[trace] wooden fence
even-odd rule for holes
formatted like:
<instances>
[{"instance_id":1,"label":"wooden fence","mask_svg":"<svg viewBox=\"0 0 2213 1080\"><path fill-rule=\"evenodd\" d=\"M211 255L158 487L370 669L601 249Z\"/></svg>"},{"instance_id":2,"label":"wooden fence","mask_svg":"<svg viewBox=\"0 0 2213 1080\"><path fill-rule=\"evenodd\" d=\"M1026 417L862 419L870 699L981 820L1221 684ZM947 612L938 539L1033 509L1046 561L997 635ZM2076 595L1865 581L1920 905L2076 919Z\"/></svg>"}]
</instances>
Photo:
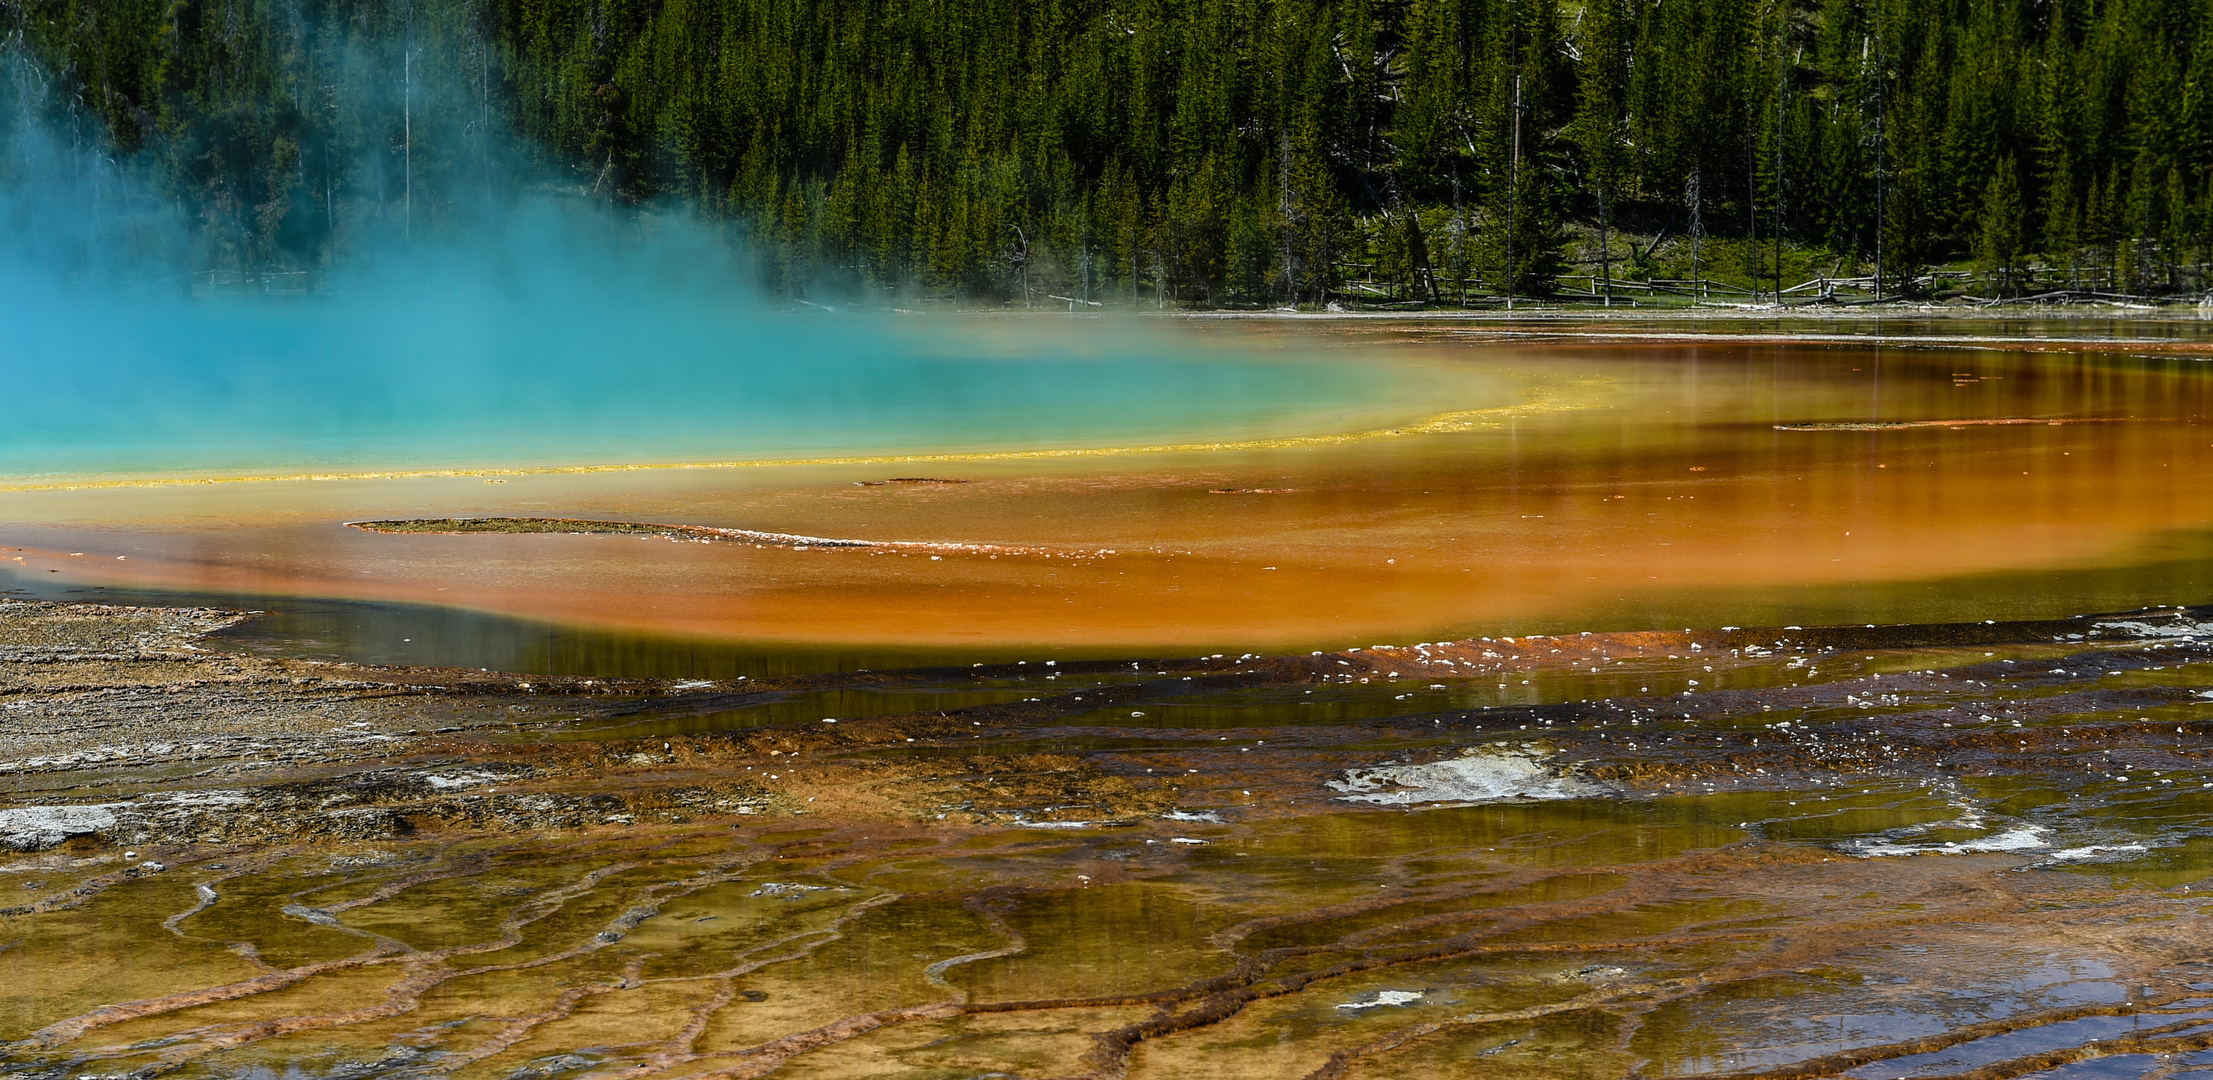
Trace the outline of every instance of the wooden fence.
<instances>
[{"instance_id":1,"label":"wooden fence","mask_svg":"<svg viewBox=\"0 0 2213 1080\"><path fill-rule=\"evenodd\" d=\"M1912 297L1937 297L1987 305L2090 303L2130 306L2193 301L2213 311L2213 263L2162 264L2135 289L2122 288L2112 266L2032 266L2009 272L1940 270L1921 273L1908 280L1886 278L1884 295L1877 297L1873 276L1818 276L1775 290L1704 278L1613 278L1610 283L1600 274L1568 274L1552 278L1549 289L1516 288L1517 298L1577 302L1605 302L1609 292L1616 303L1669 299L1668 306L1682 306L1682 301L1742 305L1861 304ZM1416 281L1394 281L1376 278L1373 263L1339 263L1342 297L1355 302L1389 305L1430 306L1433 302L1452 306L1491 307L1505 303L1504 283L1483 274L1456 276L1427 273Z\"/></svg>"}]
</instances>

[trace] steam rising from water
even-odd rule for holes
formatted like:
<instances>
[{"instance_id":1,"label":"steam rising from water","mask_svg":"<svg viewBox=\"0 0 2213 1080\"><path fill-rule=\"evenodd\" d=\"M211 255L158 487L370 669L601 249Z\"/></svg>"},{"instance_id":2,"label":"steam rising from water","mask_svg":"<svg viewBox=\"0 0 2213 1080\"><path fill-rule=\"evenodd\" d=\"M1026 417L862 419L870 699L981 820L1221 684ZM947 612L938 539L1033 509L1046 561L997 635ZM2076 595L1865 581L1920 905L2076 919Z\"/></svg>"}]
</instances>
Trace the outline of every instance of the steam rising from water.
<instances>
[{"instance_id":1,"label":"steam rising from water","mask_svg":"<svg viewBox=\"0 0 2213 1080\"><path fill-rule=\"evenodd\" d=\"M410 465L578 464L1168 438L1200 431L1265 431L1337 404L1375 399L1380 386L1341 367L1210 354L1161 335L1088 325L1084 335L892 315L778 311L739 284L730 251L679 219L620 228L545 204L516 214L497 236L376 263L359 286L324 296L184 296L174 291L61 283L16 267L0 290L0 319L12 328L0 360L11 388L11 422L0 430L0 475Z\"/></svg>"},{"instance_id":2,"label":"steam rising from water","mask_svg":"<svg viewBox=\"0 0 2213 1080\"><path fill-rule=\"evenodd\" d=\"M1179 338L1091 321L1049 329L776 304L761 294L743 247L724 230L682 214L622 211L512 176L467 213L446 213L439 228L402 230L369 209L337 223L345 241L327 266L247 283L209 276L224 260L220 221L191 224L150 177L152 150L138 159L112 152L40 70L0 51L0 374L10 417L0 428L0 478L624 463L1247 437L1346 425L1343 409L1390 395L1390 380L1320 364L1206 352Z\"/></svg>"}]
</instances>

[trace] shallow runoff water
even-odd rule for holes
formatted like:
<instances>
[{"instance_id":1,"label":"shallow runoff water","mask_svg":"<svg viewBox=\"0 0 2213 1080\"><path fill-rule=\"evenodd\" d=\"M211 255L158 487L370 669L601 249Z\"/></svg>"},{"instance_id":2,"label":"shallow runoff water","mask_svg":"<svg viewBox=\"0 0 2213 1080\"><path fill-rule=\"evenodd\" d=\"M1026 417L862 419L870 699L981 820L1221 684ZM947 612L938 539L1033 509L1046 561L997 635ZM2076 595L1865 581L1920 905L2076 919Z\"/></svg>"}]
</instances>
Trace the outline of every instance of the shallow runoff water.
<instances>
[{"instance_id":1,"label":"shallow runoff water","mask_svg":"<svg viewBox=\"0 0 2213 1080\"><path fill-rule=\"evenodd\" d=\"M2213 338L2198 323L1214 321L1141 333L1072 319L981 330L1003 352L975 361L940 341L923 367L871 353L856 407L777 406L736 382L671 403L683 431L660 434L653 400L607 394L605 443L561 441L562 410L491 398L422 429L361 419L343 455L294 457L288 429L251 426L180 474L48 441L0 490L0 589L43 599L217 602L266 610L224 647L280 655L670 681L377 771L373 783L273 775L153 780L122 759L94 785L11 762L12 810L83 801L114 815L180 813L188 798L346 808L452 798L499 822L583 790L602 808L566 827L167 851L168 869L123 877L119 853L82 846L0 861L0 889L47 897L0 913L0 1067L43 1077L1003 1077L2204 1077L2213 1074L2213 981L2204 880L2213 873ZM611 810L706 777L744 777L776 811ZM930 793L924 810L892 818L837 801L899 781ZM1075 769L1148 794L1110 805L1057 795L1050 778ZM548 764L588 751L609 771L582 782ZM752 409L811 435L713 421ZM477 529L485 518L599 523Z\"/></svg>"}]
</instances>

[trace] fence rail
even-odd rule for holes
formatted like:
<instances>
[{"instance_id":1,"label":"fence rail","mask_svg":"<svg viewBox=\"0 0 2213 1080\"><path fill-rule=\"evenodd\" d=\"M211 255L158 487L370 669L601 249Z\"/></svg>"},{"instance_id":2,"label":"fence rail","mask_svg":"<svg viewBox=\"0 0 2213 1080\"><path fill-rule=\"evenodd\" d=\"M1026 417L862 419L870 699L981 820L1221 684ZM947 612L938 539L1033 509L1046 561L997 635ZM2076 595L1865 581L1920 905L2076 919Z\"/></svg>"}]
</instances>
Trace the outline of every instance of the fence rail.
<instances>
[{"instance_id":1,"label":"fence rail","mask_svg":"<svg viewBox=\"0 0 2213 1080\"><path fill-rule=\"evenodd\" d=\"M2052 266L2036 264L2012 271L1927 270L1908 278L1885 278L1883 295L1877 295L1874 277L1818 275L1778 289L1744 285L1708 278L1606 278L1600 274L1561 274L1546 281L1547 288L1516 288L1516 297L1580 302L1613 299L1617 302L1668 297L1705 301L1718 299L1790 306L1813 304L1860 304L1915 296L1954 299L1985 305L2092 303L2129 306L2195 301L2202 310L2213 311L2213 263L2160 263L2151 268L2155 273L2137 275L2135 288L2123 288L2111 266ZM1341 296L1355 302L1390 304L1494 306L1507 300L1503 282L1484 273L1455 276L1428 272L1406 281L1379 276L1374 263L1338 263Z\"/></svg>"}]
</instances>

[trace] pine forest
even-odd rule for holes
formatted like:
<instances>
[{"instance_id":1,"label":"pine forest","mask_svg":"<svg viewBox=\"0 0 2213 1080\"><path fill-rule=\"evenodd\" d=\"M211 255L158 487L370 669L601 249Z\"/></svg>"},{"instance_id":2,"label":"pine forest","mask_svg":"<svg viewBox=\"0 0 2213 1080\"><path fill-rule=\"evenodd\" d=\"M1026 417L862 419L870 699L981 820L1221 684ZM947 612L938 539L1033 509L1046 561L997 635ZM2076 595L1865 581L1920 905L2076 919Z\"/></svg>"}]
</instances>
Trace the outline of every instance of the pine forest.
<instances>
[{"instance_id":1,"label":"pine forest","mask_svg":"<svg viewBox=\"0 0 2213 1080\"><path fill-rule=\"evenodd\" d=\"M1165 307L1491 304L1503 297L1862 299L1876 295L2204 292L2213 233L2213 0L352 0L7 0L4 172L50 172L93 219L128 221L134 197L189 225L191 270L241 282L313 281L356 246L435 235L526 189L645 214L680 208L741 236L765 283L789 297Z\"/></svg>"}]
</instances>

